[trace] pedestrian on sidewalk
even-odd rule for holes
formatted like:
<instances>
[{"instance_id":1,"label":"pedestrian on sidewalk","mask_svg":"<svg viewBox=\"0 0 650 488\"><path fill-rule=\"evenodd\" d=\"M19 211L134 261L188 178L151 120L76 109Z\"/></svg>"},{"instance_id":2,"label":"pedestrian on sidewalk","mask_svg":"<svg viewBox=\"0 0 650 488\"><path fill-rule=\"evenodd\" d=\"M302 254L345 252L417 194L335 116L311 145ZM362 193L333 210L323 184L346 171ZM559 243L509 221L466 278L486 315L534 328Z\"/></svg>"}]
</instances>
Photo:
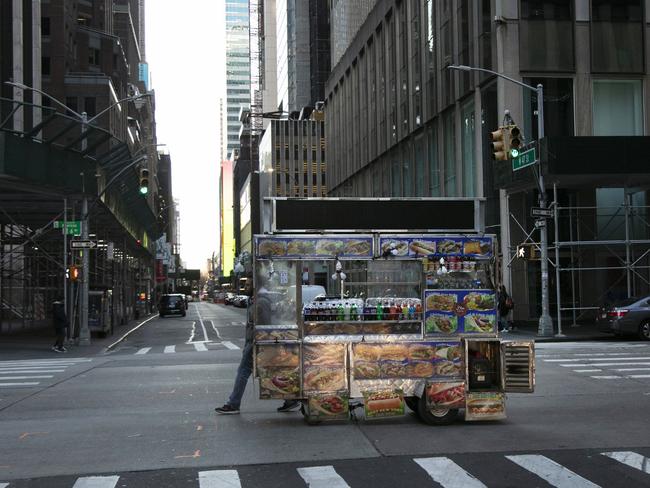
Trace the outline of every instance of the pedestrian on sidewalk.
<instances>
[{"instance_id":1,"label":"pedestrian on sidewalk","mask_svg":"<svg viewBox=\"0 0 650 488\"><path fill-rule=\"evenodd\" d=\"M506 332L509 330L513 330L508 320L509 313L514 309L514 303L503 284L501 284L498 289L497 296L498 302L499 324L499 328L501 332Z\"/></svg>"},{"instance_id":2,"label":"pedestrian on sidewalk","mask_svg":"<svg viewBox=\"0 0 650 488\"><path fill-rule=\"evenodd\" d=\"M56 340L51 350L60 353L68 352L67 351L63 344L66 335L66 331L69 326L69 322L65 312L64 303L60 300L53 301L53 323L56 335Z\"/></svg>"},{"instance_id":3,"label":"pedestrian on sidewalk","mask_svg":"<svg viewBox=\"0 0 650 488\"><path fill-rule=\"evenodd\" d=\"M242 357L236 374L234 386L228 400L223 406L215 408L216 413L224 415L229 414L239 414L241 401L245 390L248 379L251 375L253 370L254 336L254 305L252 299L249 299L247 310L247 319L245 339L245 344L242 353ZM256 304L259 324L272 325L271 302L268 287L271 288L271 281L269 278L258 290ZM277 412L288 412L296 410L300 407L300 402L295 400L285 400L283 404L277 408Z\"/></svg>"}]
</instances>

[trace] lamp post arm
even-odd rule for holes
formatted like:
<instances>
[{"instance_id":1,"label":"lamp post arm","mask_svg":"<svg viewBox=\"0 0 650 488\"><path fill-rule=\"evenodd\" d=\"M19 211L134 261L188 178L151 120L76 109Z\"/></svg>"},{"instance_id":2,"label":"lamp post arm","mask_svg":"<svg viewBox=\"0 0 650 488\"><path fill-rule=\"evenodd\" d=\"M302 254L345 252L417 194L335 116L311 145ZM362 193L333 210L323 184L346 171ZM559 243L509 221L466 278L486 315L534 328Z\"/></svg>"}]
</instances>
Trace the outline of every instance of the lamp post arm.
<instances>
[{"instance_id":1,"label":"lamp post arm","mask_svg":"<svg viewBox=\"0 0 650 488\"><path fill-rule=\"evenodd\" d=\"M83 116L60 101L54 97L43 91L39 89L28 86L21 83L14 82L8 81L4 83L13 87L25 90L30 90L36 92L58 104L62 108L72 113L81 120L83 119Z\"/></svg>"},{"instance_id":2,"label":"lamp post arm","mask_svg":"<svg viewBox=\"0 0 650 488\"><path fill-rule=\"evenodd\" d=\"M145 97L149 97L149 94L143 94L133 97L127 97L119 100L95 115L91 118L86 121L87 124L89 124L105 113L107 112L116 106L126 101L132 101L140 99Z\"/></svg>"},{"instance_id":3,"label":"lamp post arm","mask_svg":"<svg viewBox=\"0 0 650 488\"><path fill-rule=\"evenodd\" d=\"M502 78L526 88L532 91L537 91L537 88L527 84L520 81L497 72L492 70L481 68L472 67L463 65L450 65L446 68L461 71L476 71L488 73Z\"/></svg>"}]
</instances>

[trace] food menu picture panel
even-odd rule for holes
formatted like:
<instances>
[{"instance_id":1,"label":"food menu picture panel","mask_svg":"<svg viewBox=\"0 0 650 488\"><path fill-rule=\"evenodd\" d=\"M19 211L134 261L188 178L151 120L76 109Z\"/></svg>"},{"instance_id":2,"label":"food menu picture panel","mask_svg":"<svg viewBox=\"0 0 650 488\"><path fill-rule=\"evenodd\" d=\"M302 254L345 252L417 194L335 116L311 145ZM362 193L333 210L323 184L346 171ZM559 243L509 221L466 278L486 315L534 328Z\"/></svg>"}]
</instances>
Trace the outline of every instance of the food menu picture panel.
<instances>
[{"instance_id":1,"label":"food menu picture panel","mask_svg":"<svg viewBox=\"0 0 650 488\"><path fill-rule=\"evenodd\" d=\"M497 322L496 311L496 296L494 291L482 289L478 290L425 290L425 335L485 334L490 333L496 333Z\"/></svg>"},{"instance_id":2,"label":"food menu picture panel","mask_svg":"<svg viewBox=\"0 0 650 488\"><path fill-rule=\"evenodd\" d=\"M460 342L409 342L399 344L377 343L359 343L353 344L352 356L353 360L353 376L355 380L452 378L460 377L463 371L461 347Z\"/></svg>"},{"instance_id":3,"label":"food menu picture panel","mask_svg":"<svg viewBox=\"0 0 650 488\"><path fill-rule=\"evenodd\" d=\"M349 417L349 394L345 391L340 392L326 393L317 393L308 396L308 418L321 421L340 420L347 420Z\"/></svg>"},{"instance_id":4,"label":"food menu picture panel","mask_svg":"<svg viewBox=\"0 0 650 488\"><path fill-rule=\"evenodd\" d=\"M293 399L301 397L300 364L300 343L292 344L271 344L257 345L256 364L256 369L259 379L261 399Z\"/></svg>"},{"instance_id":5,"label":"food menu picture panel","mask_svg":"<svg viewBox=\"0 0 650 488\"><path fill-rule=\"evenodd\" d=\"M500 392L467 392L466 397L466 407L465 420L471 421L482 420L497 420L506 418L505 399L505 394Z\"/></svg>"},{"instance_id":6,"label":"food menu picture panel","mask_svg":"<svg viewBox=\"0 0 650 488\"><path fill-rule=\"evenodd\" d=\"M425 391L427 404L429 407L441 409L443 408L456 409L465 407L465 381L457 381L455 382L436 382L427 384Z\"/></svg>"},{"instance_id":7,"label":"food menu picture panel","mask_svg":"<svg viewBox=\"0 0 650 488\"><path fill-rule=\"evenodd\" d=\"M337 237L296 236L297 237L256 237L256 248L258 257L280 258L307 258L320 259L329 257L348 258L373 258L373 236Z\"/></svg>"},{"instance_id":8,"label":"food menu picture panel","mask_svg":"<svg viewBox=\"0 0 650 488\"><path fill-rule=\"evenodd\" d=\"M300 336L299 331L297 327L287 326L283 327L277 326L256 326L255 331L255 342L271 342L299 340Z\"/></svg>"},{"instance_id":9,"label":"food menu picture panel","mask_svg":"<svg viewBox=\"0 0 650 488\"><path fill-rule=\"evenodd\" d=\"M303 345L303 390L306 392L327 392L348 391L346 362L347 352L347 345L339 343L309 343Z\"/></svg>"},{"instance_id":10,"label":"food menu picture panel","mask_svg":"<svg viewBox=\"0 0 650 488\"><path fill-rule=\"evenodd\" d=\"M366 391L361 392L364 398L364 411L366 419L375 419L405 415L405 404L403 391L399 389L388 390Z\"/></svg>"},{"instance_id":11,"label":"food menu picture panel","mask_svg":"<svg viewBox=\"0 0 650 488\"><path fill-rule=\"evenodd\" d=\"M379 255L400 257L435 256L463 256L479 258L489 258L493 256L493 237L472 237L450 236L445 237L417 236L401 236L382 236L379 240Z\"/></svg>"}]
</instances>

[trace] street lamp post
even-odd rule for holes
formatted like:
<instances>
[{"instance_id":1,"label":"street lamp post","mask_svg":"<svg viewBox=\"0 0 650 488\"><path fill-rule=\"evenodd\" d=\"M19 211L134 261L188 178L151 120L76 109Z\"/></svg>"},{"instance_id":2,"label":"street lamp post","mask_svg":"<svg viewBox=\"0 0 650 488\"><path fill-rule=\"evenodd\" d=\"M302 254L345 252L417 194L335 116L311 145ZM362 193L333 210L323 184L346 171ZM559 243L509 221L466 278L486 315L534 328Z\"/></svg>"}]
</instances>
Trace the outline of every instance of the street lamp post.
<instances>
[{"instance_id":1,"label":"street lamp post","mask_svg":"<svg viewBox=\"0 0 650 488\"><path fill-rule=\"evenodd\" d=\"M102 115L114 107L126 101L134 101L149 96L149 94L141 94L134 96L124 98L112 104L89 119L86 112L79 113L69 107L54 97L43 91L18 82L5 81L5 84L24 90L28 90L36 92L46 97L78 118L81 123L81 149L82 153L86 151L87 147L87 140L84 135L89 125ZM80 306L80 320L79 345L90 345L90 334L88 323L89 269L89 250L85 249L82 251L82 264ZM82 202L81 236L82 240L88 240L89 236L88 203L88 198L84 191ZM103 191L109 186L107 184ZM126 169L134 164L130 164ZM64 233L68 230L64 228Z\"/></svg>"},{"instance_id":2,"label":"street lamp post","mask_svg":"<svg viewBox=\"0 0 650 488\"><path fill-rule=\"evenodd\" d=\"M537 144L538 152L537 161L539 165L538 179L539 193L539 204L542 209L546 209L547 205L546 195L541 164L541 141L544 136L543 88L543 84L539 84L535 87L497 72L491 70L463 65L451 65L446 68L463 71L474 71L485 72L500 77L534 92L537 94L537 109L538 127ZM547 228L544 221L540 227L541 269L541 287L542 313L539 319L538 328L538 336L553 336L553 323L550 315L549 296L548 246L548 241ZM560 330L558 336L562 335Z\"/></svg>"}]
</instances>

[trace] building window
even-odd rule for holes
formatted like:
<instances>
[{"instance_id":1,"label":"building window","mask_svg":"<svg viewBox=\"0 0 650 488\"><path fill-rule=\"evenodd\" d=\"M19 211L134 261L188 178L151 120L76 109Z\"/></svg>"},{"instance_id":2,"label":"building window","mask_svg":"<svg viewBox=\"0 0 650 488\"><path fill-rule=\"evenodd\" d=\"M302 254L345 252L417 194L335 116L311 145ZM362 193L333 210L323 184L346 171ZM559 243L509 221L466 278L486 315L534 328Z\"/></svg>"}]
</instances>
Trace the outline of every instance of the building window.
<instances>
[{"instance_id":1,"label":"building window","mask_svg":"<svg viewBox=\"0 0 650 488\"><path fill-rule=\"evenodd\" d=\"M473 51L474 33L472 29L472 19L470 5L476 2L459 2L457 10L458 39L459 43L458 49L459 63L463 65L473 65ZM464 95L471 90L471 73L462 71L458 73L460 84L460 96Z\"/></svg>"},{"instance_id":2,"label":"building window","mask_svg":"<svg viewBox=\"0 0 650 488\"><path fill-rule=\"evenodd\" d=\"M426 75L428 108L427 118L432 118L436 112L436 86L435 81L436 59L436 31L435 4L434 0L426 0L426 23L427 29L426 56L426 67L427 71Z\"/></svg>"},{"instance_id":3,"label":"building window","mask_svg":"<svg viewBox=\"0 0 650 488\"><path fill-rule=\"evenodd\" d=\"M531 86L543 85L544 97L544 110L545 136L574 136L573 93L573 80L569 78L529 78L524 81ZM537 117L534 113L537 109L537 94L529 90L524 90L524 121L531 121L525 125L531 130L524 130L525 141L537 139Z\"/></svg>"},{"instance_id":4,"label":"building window","mask_svg":"<svg viewBox=\"0 0 650 488\"><path fill-rule=\"evenodd\" d=\"M95 97L85 97L84 100L84 110L90 118L96 114L96 101Z\"/></svg>"},{"instance_id":5,"label":"building window","mask_svg":"<svg viewBox=\"0 0 650 488\"><path fill-rule=\"evenodd\" d=\"M401 163L398 156L396 152L394 151L391 158L391 186L392 184L391 193L391 197L402 197L402 182Z\"/></svg>"},{"instance_id":6,"label":"building window","mask_svg":"<svg viewBox=\"0 0 650 488\"><path fill-rule=\"evenodd\" d=\"M47 76L51 75L51 66L50 57L44 55L41 59L41 71L42 75Z\"/></svg>"},{"instance_id":7,"label":"building window","mask_svg":"<svg viewBox=\"0 0 650 488\"><path fill-rule=\"evenodd\" d=\"M425 159L424 155L426 150L426 138L421 136L415 141L414 148L415 188L415 196L422 197L420 196L425 196L425 186L426 178Z\"/></svg>"},{"instance_id":8,"label":"building window","mask_svg":"<svg viewBox=\"0 0 650 488\"><path fill-rule=\"evenodd\" d=\"M492 60L493 30L492 31L493 19L491 12L491 0L480 0L481 6L479 26L480 30L479 41L479 57L480 67L491 70L493 65Z\"/></svg>"},{"instance_id":9,"label":"building window","mask_svg":"<svg viewBox=\"0 0 650 488\"><path fill-rule=\"evenodd\" d=\"M565 0L521 0L520 41L520 65L522 71L574 71L575 67L574 59L573 20L573 2Z\"/></svg>"},{"instance_id":10,"label":"building window","mask_svg":"<svg viewBox=\"0 0 650 488\"><path fill-rule=\"evenodd\" d=\"M430 127L428 138L428 146L429 166L428 170L429 190L429 196L436 197L440 196L440 170L438 152L437 124L434 122Z\"/></svg>"},{"instance_id":11,"label":"building window","mask_svg":"<svg viewBox=\"0 0 650 488\"><path fill-rule=\"evenodd\" d=\"M411 59L410 63L412 68L412 85L411 89L413 108L413 114L412 127L417 128L423 123L421 100L422 94L421 46L422 38L421 34L420 11L420 0L412 0L411 5Z\"/></svg>"},{"instance_id":12,"label":"building window","mask_svg":"<svg viewBox=\"0 0 650 488\"><path fill-rule=\"evenodd\" d=\"M591 35L592 71L606 73L642 73L644 69L643 17L642 0L592 0L591 5Z\"/></svg>"},{"instance_id":13,"label":"building window","mask_svg":"<svg viewBox=\"0 0 650 488\"><path fill-rule=\"evenodd\" d=\"M638 80L593 80L593 136L640 136L644 134L643 123L643 111L642 82Z\"/></svg>"},{"instance_id":14,"label":"building window","mask_svg":"<svg viewBox=\"0 0 650 488\"><path fill-rule=\"evenodd\" d=\"M65 105L70 109L75 112L79 112L78 111L77 97L66 97L65 101ZM73 113L68 110L67 113L69 115L73 115Z\"/></svg>"},{"instance_id":15,"label":"building window","mask_svg":"<svg viewBox=\"0 0 650 488\"><path fill-rule=\"evenodd\" d=\"M443 129L444 145L443 149L444 155L444 164L445 168L444 175L445 182L444 186L445 192L445 196L449 197L456 196L456 161L455 146L454 113L453 109L449 109L444 117Z\"/></svg>"},{"instance_id":16,"label":"building window","mask_svg":"<svg viewBox=\"0 0 650 488\"><path fill-rule=\"evenodd\" d=\"M469 101L461 107L461 151L463 171L463 196L468 197L472 197L476 195L475 182L476 165L475 158L475 114L473 101Z\"/></svg>"},{"instance_id":17,"label":"building window","mask_svg":"<svg viewBox=\"0 0 650 488\"><path fill-rule=\"evenodd\" d=\"M48 17L42 17L41 20L41 35L44 36L50 36L50 18Z\"/></svg>"},{"instance_id":18,"label":"building window","mask_svg":"<svg viewBox=\"0 0 650 488\"><path fill-rule=\"evenodd\" d=\"M441 0L441 36L443 61L441 66L442 94L443 105L446 106L452 103L455 100L452 71L446 68L453 63L452 19L452 0Z\"/></svg>"},{"instance_id":19,"label":"building window","mask_svg":"<svg viewBox=\"0 0 650 488\"><path fill-rule=\"evenodd\" d=\"M88 59L89 65L94 66L98 66L100 63L100 50L95 48L90 48L89 51L89 57Z\"/></svg>"}]
</instances>

